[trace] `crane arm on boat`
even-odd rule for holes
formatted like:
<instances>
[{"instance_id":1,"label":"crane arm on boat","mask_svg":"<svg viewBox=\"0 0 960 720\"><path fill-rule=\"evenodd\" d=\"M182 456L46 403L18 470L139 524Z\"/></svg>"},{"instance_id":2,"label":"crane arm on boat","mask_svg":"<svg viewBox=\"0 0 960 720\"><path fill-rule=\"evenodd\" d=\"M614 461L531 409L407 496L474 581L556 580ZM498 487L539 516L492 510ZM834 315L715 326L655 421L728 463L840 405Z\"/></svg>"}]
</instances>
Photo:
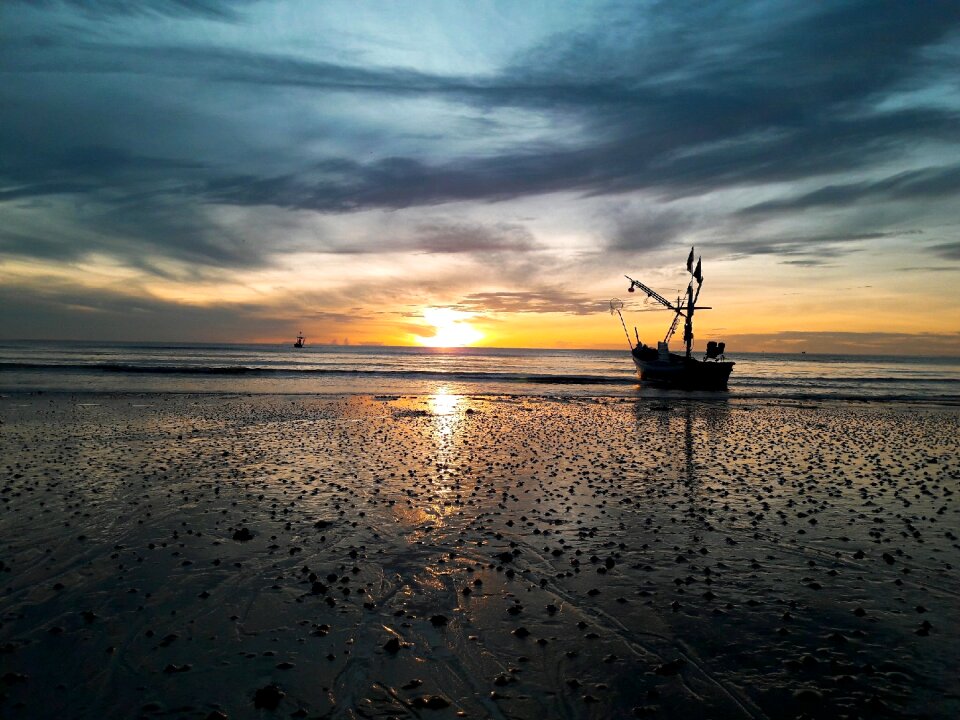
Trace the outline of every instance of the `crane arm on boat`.
<instances>
[{"instance_id":1,"label":"crane arm on boat","mask_svg":"<svg viewBox=\"0 0 960 720\"><path fill-rule=\"evenodd\" d=\"M633 279L628 276L624 276L632 283L628 291L633 292L633 288L639 288L649 296L663 305L668 309L678 313L683 314L685 309L684 305L678 303L674 304L658 293L639 281ZM712 307L704 306L696 306L692 309L698 310L705 309L712 309ZM697 296L700 294L698 288Z\"/></svg>"},{"instance_id":2,"label":"crane arm on boat","mask_svg":"<svg viewBox=\"0 0 960 720\"><path fill-rule=\"evenodd\" d=\"M680 312L680 308L672 303L661 295L644 284L629 277L630 276L625 276L631 284L627 292L634 292L634 288L639 288L649 296L659 302L667 308L676 312Z\"/></svg>"},{"instance_id":3,"label":"crane arm on boat","mask_svg":"<svg viewBox=\"0 0 960 720\"><path fill-rule=\"evenodd\" d=\"M696 303L702 287L702 276L697 273L693 276L698 280L698 284L695 297L692 291L692 281L687 291L687 301L685 305L678 300L675 304L641 282L625 276L631 283L628 289L629 292L633 292L635 288L639 288L648 296L676 314L664 338L664 343L668 343L674 334L681 318L685 318L685 325L690 329L685 328L685 342L689 348L692 338L692 328L688 327L692 324L692 317L695 310L713 309L709 306L697 306ZM697 269L699 272L699 261Z\"/></svg>"}]
</instances>

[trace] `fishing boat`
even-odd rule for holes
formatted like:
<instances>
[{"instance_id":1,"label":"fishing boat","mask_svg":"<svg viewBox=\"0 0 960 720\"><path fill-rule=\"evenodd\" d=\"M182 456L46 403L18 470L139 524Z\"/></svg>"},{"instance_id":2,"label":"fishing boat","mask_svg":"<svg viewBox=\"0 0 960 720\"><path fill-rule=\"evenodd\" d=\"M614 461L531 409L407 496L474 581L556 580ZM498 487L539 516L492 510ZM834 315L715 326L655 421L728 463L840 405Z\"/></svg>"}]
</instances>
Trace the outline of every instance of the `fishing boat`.
<instances>
[{"instance_id":1,"label":"fishing boat","mask_svg":"<svg viewBox=\"0 0 960 720\"><path fill-rule=\"evenodd\" d=\"M699 359L693 356L693 322L695 311L713 309L706 306L698 306L697 302L703 282L701 257L693 268L694 251L692 247L687 262L687 271L691 274L684 297L672 302L638 280L625 276L631 282L627 292L632 293L639 289L649 298L675 314L663 340L657 342L656 349L641 342L635 327L636 344L631 340L621 313L623 302L615 299L611 301L611 312L616 312L619 316L641 381L653 384L692 389L726 389L735 362L725 360L725 342L708 341L703 359ZM670 352L669 343L682 318L684 322L685 355Z\"/></svg>"},{"instance_id":2,"label":"fishing boat","mask_svg":"<svg viewBox=\"0 0 960 720\"><path fill-rule=\"evenodd\" d=\"M305 338L301 332L297 335L295 343L292 345L296 348L303 348L304 346Z\"/></svg>"}]
</instances>

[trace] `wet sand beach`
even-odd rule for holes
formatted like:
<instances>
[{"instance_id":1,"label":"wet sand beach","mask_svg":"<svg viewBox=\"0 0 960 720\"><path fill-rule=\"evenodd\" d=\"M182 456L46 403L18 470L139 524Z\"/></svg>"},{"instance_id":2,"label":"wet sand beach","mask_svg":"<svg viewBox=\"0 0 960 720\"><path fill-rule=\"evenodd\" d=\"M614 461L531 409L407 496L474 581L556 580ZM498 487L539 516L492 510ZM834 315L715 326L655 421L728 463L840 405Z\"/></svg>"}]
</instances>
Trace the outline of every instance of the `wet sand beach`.
<instances>
[{"instance_id":1,"label":"wet sand beach","mask_svg":"<svg viewBox=\"0 0 960 720\"><path fill-rule=\"evenodd\" d=\"M7 718L249 718L253 717L424 718L789 718L956 717L960 712L960 629L959 410L953 406L481 396L284 396L14 393L0 399L0 716Z\"/></svg>"}]
</instances>

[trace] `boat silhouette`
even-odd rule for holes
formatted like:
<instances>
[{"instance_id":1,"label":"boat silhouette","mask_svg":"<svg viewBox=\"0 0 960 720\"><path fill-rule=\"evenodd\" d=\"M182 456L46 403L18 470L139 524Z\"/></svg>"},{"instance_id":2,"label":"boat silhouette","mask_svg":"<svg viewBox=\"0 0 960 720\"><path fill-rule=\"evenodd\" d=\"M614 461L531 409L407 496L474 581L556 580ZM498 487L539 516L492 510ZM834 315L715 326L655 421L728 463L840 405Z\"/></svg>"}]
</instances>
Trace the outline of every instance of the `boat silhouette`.
<instances>
[{"instance_id":1,"label":"boat silhouette","mask_svg":"<svg viewBox=\"0 0 960 720\"><path fill-rule=\"evenodd\" d=\"M685 300L678 297L673 303L643 283L626 276L631 283L627 291L633 293L637 288L675 314L663 341L658 341L656 349L641 342L635 328L636 345L631 340L620 311L624 304L618 300L611 300L611 312L616 311L620 318L631 349L631 355L641 381L653 384L694 389L726 389L735 362L725 359L725 342L708 341L705 355L702 360L693 356L692 345L694 337L693 322L695 311L713 308L696 305L702 286L702 257L693 268L694 249L692 247L687 262L687 270L690 274ZM669 343L682 318L684 322L685 355L670 352Z\"/></svg>"}]
</instances>

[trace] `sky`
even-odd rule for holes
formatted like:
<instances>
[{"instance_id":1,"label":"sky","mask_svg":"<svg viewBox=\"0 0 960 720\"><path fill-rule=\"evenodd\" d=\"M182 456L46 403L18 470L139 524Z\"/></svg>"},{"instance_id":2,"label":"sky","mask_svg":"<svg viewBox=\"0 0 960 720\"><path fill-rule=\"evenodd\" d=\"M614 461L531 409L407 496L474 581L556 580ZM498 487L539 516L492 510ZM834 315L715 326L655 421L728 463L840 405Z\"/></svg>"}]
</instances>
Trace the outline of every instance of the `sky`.
<instances>
[{"instance_id":1,"label":"sky","mask_svg":"<svg viewBox=\"0 0 960 720\"><path fill-rule=\"evenodd\" d=\"M715 308L697 315L696 344L725 339L728 350L960 355L960 2L693 2L431 1L367 2L172 0L4 0L0 5L0 339L290 342L301 329L310 343L620 348L627 344L609 300L625 300L625 320L648 344L662 338L671 318L627 290L626 274L673 298L687 286L686 258L692 245L703 258L702 303Z\"/></svg>"}]
</instances>

